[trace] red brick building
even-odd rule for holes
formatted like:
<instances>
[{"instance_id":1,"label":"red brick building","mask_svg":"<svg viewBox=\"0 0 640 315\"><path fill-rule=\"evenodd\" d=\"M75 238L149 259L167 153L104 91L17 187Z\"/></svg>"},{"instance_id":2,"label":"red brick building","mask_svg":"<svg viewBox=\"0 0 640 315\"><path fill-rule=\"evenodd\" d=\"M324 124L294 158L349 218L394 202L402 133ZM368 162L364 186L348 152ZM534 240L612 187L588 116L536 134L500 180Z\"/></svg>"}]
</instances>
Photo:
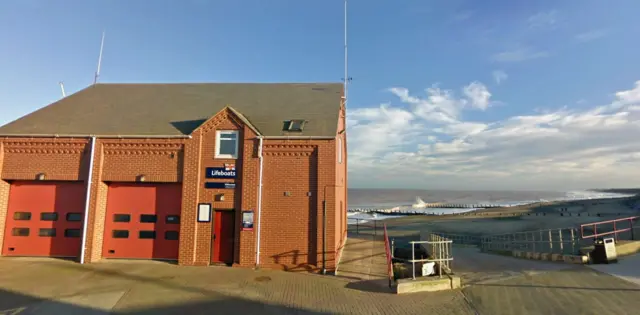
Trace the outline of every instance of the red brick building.
<instances>
[{"instance_id":1,"label":"red brick building","mask_svg":"<svg viewBox=\"0 0 640 315\"><path fill-rule=\"evenodd\" d=\"M207 265L221 263L243 266L315 271L334 271L346 239L347 169L345 118L342 84L96 84L0 127L0 241L3 256L41 256L74 257L84 263L110 258L176 260L181 265Z\"/></svg>"}]
</instances>

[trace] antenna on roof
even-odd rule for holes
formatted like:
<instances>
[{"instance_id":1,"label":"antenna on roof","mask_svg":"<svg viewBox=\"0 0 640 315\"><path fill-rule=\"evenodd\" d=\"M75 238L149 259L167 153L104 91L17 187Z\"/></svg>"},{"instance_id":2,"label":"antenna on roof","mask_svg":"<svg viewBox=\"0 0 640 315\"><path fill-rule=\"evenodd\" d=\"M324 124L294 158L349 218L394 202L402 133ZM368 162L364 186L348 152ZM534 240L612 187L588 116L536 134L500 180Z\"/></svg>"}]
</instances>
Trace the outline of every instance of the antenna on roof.
<instances>
[{"instance_id":1,"label":"antenna on roof","mask_svg":"<svg viewBox=\"0 0 640 315\"><path fill-rule=\"evenodd\" d=\"M66 95L63 82L61 80L59 83L61 89L62 95L63 98L67 96Z\"/></svg>"},{"instance_id":2,"label":"antenna on roof","mask_svg":"<svg viewBox=\"0 0 640 315\"><path fill-rule=\"evenodd\" d=\"M97 70L94 77L94 84L96 84L100 74L101 65L103 49L104 43L105 33L103 30L102 36L100 50L97 68Z\"/></svg>"},{"instance_id":3,"label":"antenna on roof","mask_svg":"<svg viewBox=\"0 0 640 315\"><path fill-rule=\"evenodd\" d=\"M346 107L347 100L347 96L348 84L352 79L352 78L348 76L348 57L347 34L347 0L344 0L344 76L343 80L344 84L344 103Z\"/></svg>"}]
</instances>

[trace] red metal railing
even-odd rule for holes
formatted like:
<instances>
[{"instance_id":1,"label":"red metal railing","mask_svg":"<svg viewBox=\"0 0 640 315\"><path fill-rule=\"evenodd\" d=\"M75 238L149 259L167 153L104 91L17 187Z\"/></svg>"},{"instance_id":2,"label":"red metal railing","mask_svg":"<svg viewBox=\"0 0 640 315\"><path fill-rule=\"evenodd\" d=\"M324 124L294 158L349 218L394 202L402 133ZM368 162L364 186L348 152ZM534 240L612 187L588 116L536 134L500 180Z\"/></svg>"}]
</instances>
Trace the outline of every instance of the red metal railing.
<instances>
[{"instance_id":1,"label":"red metal railing","mask_svg":"<svg viewBox=\"0 0 640 315\"><path fill-rule=\"evenodd\" d=\"M619 219L603 221L584 224L580 225L581 235L582 239L596 238L602 236L611 235L612 233L616 241L619 233L630 231L633 239L633 234L634 220L636 220L640 217L635 216L633 217L621 218ZM612 225L613 230L608 231L600 233L598 233L598 227L603 225ZM593 234L585 235L584 230L589 227L593 227ZM628 222L628 227L618 228L621 222ZM601 226L601 230L603 229Z\"/></svg>"},{"instance_id":2,"label":"red metal railing","mask_svg":"<svg viewBox=\"0 0 640 315\"><path fill-rule=\"evenodd\" d=\"M386 224L383 224L383 232L384 230L383 236L384 234L385 247L387 263L389 282L389 287L392 287L393 275L392 255L391 251L390 246L389 236L388 236Z\"/></svg>"}]
</instances>

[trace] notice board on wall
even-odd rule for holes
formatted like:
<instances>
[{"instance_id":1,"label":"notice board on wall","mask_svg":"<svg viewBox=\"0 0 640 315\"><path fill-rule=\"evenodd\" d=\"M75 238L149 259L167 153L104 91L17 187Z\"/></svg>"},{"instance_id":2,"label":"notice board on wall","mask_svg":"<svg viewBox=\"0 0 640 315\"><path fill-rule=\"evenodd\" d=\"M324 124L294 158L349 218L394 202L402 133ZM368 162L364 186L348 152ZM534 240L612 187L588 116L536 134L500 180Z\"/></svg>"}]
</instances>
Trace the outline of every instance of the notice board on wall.
<instances>
[{"instance_id":1,"label":"notice board on wall","mask_svg":"<svg viewBox=\"0 0 640 315\"><path fill-rule=\"evenodd\" d=\"M242 214L242 229L245 230L251 230L253 229L254 221L254 212L251 210L247 211L243 211Z\"/></svg>"}]
</instances>

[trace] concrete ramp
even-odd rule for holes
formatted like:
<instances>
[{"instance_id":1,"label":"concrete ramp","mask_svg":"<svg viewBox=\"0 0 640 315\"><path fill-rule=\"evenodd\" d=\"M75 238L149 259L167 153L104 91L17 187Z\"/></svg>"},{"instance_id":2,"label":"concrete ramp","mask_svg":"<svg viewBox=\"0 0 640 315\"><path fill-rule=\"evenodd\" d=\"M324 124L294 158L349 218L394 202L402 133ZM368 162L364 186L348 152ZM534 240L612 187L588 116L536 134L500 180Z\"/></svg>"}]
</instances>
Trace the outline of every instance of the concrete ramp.
<instances>
[{"instance_id":1,"label":"concrete ramp","mask_svg":"<svg viewBox=\"0 0 640 315\"><path fill-rule=\"evenodd\" d=\"M337 276L353 280L379 280L387 281L387 265L384 239L380 236L366 235L350 236L348 238L338 267Z\"/></svg>"},{"instance_id":2,"label":"concrete ramp","mask_svg":"<svg viewBox=\"0 0 640 315\"><path fill-rule=\"evenodd\" d=\"M608 264L588 265L592 269L608 274L640 286L640 254L636 254L634 255L620 258L617 263L612 264Z\"/></svg>"},{"instance_id":3,"label":"concrete ramp","mask_svg":"<svg viewBox=\"0 0 640 315\"><path fill-rule=\"evenodd\" d=\"M552 262L520 259L508 256L484 253L475 247L458 247L454 246L452 253L453 257L452 268L453 272L461 277L463 286L473 284L496 280L501 280L512 277L526 275L528 276L548 272L575 268L575 266L567 264Z\"/></svg>"}]
</instances>

